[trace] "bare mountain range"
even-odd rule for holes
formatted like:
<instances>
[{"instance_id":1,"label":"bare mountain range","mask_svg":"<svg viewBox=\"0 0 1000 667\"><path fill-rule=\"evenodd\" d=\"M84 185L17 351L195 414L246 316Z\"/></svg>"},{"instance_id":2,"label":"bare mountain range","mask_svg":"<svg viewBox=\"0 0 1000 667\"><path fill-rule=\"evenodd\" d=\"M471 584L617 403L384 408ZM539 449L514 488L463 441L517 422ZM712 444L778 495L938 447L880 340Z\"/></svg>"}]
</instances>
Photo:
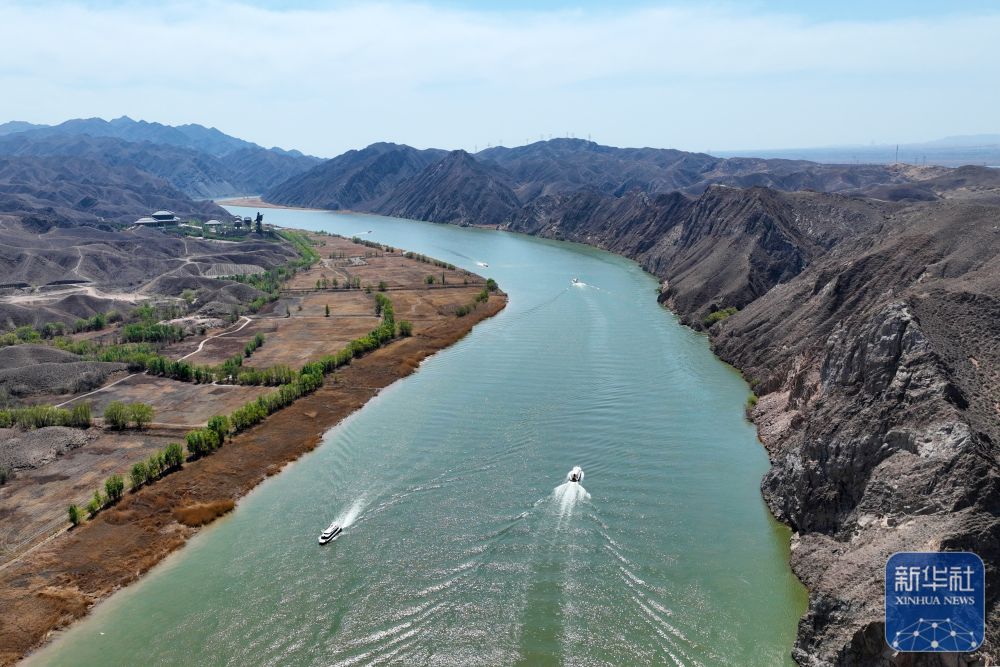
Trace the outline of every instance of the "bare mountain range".
<instances>
[{"instance_id":1,"label":"bare mountain range","mask_svg":"<svg viewBox=\"0 0 1000 667\"><path fill-rule=\"evenodd\" d=\"M883 639L883 565L893 552L963 548L980 554L992 579L1000 562L1000 392L1000 171L981 167L944 168L901 165L831 165L799 160L731 158L656 149L618 149L576 140L557 140L516 148L494 148L474 155L382 144L345 154L275 187L264 198L278 204L351 209L437 222L479 224L595 245L635 259L662 281L661 297L688 325L707 331L718 354L743 371L758 397L749 409L773 463L761 489L774 514L793 528L792 567L810 590L809 613L802 619L793 656L802 665L972 665L1000 658L1000 607L996 588L987 590L987 641L977 656L951 656L943 663L933 654L894 654Z\"/></svg>"},{"instance_id":2,"label":"bare mountain range","mask_svg":"<svg viewBox=\"0 0 1000 667\"><path fill-rule=\"evenodd\" d=\"M48 157L85 159L115 167L128 166L158 177L190 198L203 199L235 195L256 194L269 190L281 182L321 163L321 159L275 148L269 149L226 135L218 130L197 125L169 126L124 118L109 121L98 119L76 119L54 126L39 126L18 122L8 123L0 127L0 157Z\"/></svg>"}]
</instances>

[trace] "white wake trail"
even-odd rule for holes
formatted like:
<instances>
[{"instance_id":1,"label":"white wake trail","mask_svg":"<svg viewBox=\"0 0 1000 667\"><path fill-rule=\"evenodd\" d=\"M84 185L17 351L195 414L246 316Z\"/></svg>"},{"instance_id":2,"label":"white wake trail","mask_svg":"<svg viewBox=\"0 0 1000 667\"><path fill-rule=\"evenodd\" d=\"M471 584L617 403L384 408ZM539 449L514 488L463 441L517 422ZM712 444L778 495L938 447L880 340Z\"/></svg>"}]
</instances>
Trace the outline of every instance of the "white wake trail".
<instances>
[{"instance_id":1,"label":"white wake trail","mask_svg":"<svg viewBox=\"0 0 1000 667\"><path fill-rule=\"evenodd\" d=\"M368 503L365 497L363 496L354 501L350 508L343 513L337 518L337 522L345 529L353 524L361 514Z\"/></svg>"},{"instance_id":2,"label":"white wake trail","mask_svg":"<svg viewBox=\"0 0 1000 667\"><path fill-rule=\"evenodd\" d=\"M590 495L580 483L572 482L565 482L554 489L552 496L552 500L561 526L563 521L572 515L577 505L590 499Z\"/></svg>"}]
</instances>

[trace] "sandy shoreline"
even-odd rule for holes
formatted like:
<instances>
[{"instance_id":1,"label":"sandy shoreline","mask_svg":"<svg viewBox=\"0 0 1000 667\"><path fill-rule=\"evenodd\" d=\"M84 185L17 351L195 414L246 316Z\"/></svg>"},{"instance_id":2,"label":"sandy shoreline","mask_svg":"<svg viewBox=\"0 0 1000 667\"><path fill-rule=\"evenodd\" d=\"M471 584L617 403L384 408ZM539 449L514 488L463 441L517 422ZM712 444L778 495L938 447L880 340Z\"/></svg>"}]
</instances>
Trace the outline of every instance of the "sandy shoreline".
<instances>
[{"instance_id":1,"label":"sandy shoreline","mask_svg":"<svg viewBox=\"0 0 1000 667\"><path fill-rule=\"evenodd\" d=\"M0 572L0 666L13 664L45 643L59 630L88 614L91 606L139 578L168 555L183 546L200 528L232 509L236 502L266 478L279 472L287 464L316 447L327 430L367 403L385 387L415 371L422 360L462 339L477 323L496 314L506 306L506 296L499 292L466 317L456 317L446 304L473 296L483 280L475 275L478 285L470 284L466 290L421 290L399 293L397 309L431 309L437 314L421 318L412 338L400 338L329 375L320 389L267 418L262 424L232 438L215 454L187 464L183 469L139 490L84 524L42 544L27 557L14 561ZM390 258L382 269L372 265L371 270L390 271L402 258ZM261 353L289 353L268 343ZM314 322L332 324L332 318L320 318ZM299 281L312 281L312 276L300 275Z\"/></svg>"},{"instance_id":2,"label":"sandy shoreline","mask_svg":"<svg viewBox=\"0 0 1000 667\"><path fill-rule=\"evenodd\" d=\"M243 197L219 200L213 202L220 206L233 206L253 208L280 209L315 211L323 211L327 209L307 208L274 204L263 200L258 196L254 197Z\"/></svg>"}]
</instances>

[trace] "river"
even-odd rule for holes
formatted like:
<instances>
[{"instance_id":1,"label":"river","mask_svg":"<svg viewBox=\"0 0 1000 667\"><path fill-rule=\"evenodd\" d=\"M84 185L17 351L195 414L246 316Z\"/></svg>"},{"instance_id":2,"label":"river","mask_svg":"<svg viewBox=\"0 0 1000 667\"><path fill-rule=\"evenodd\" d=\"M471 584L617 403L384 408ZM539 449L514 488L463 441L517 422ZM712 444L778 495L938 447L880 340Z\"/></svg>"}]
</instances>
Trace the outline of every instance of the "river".
<instances>
[{"instance_id":1,"label":"river","mask_svg":"<svg viewBox=\"0 0 1000 667\"><path fill-rule=\"evenodd\" d=\"M682 326L654 299L658 282L630 261L592 248L501 232L359 215L265 209L266 222L369 238L436 257L495 279L510 296L505 309L327 433L323 445L244 497L235 512L207 528L138 583L111 597L28 662L40 665L363 665L367 664L524 665L789 665L789 653L807 596L787 565L789 531L771 518L757 489L768 460L743 412L749 390L739 374L712 355L705 337ZM316 545L316 536L335 516L348 525L342 537L326 547ZM576 464L585 470L583 485L565 484L566 474Z\"/></svg>"}]
</instances>

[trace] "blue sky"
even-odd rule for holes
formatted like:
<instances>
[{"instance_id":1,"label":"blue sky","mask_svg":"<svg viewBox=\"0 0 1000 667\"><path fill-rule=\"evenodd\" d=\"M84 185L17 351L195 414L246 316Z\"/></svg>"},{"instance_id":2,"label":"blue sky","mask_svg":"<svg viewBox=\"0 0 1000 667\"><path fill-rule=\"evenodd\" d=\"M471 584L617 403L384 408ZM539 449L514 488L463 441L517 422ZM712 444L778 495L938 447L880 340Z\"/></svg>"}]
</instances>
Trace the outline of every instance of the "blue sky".
<instances>
[{"instance_id":1,"label":"blue sky","mask_svg":"<svg viewBox=\"0 0 1000 667\"><path fill-rule=\"evenodd\" d=\"M0 87L0 121L14 119L51 123L72 117L124 115L175 124L195 121L261 143L329 156L379 140L471 150L497 144L517 145L543 137L573 135L615 145L644 145L700 151L922 141L948 135L1000 132L996 111L1000 106L1000 5L989 2L857 2L602 2L575 0L321 2L317 0L163 0L154 6L132 0L69 2L0 2Z\"/></svg>"}]
</instances>

